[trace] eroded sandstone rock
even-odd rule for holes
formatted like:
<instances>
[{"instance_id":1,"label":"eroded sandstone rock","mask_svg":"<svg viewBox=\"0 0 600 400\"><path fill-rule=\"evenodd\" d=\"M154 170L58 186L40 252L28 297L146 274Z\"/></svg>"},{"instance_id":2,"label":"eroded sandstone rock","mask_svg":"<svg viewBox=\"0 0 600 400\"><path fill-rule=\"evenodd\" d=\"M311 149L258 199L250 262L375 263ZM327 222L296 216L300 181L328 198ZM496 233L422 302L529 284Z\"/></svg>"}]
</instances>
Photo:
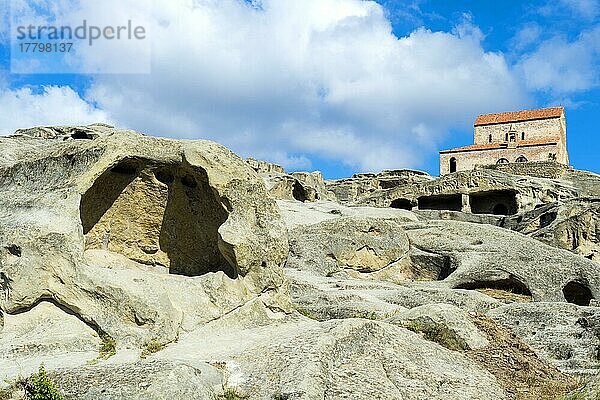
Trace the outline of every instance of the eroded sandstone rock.
<instances>
[{"instance_id":1,"label":"eroded sandstone rock","mask_svg":"<svg viewBox=\"0 0 600 400\"><path fill-rule=\"evenodd\" d=\"M584 198L561 203L553 203L524 214L509 218L503 223L504 227L518 231L550 245L567 250L595 261L600 262L600 198Z\"/></svg>"},{"instance_id":2,"label":"eroded sandstone rock","mask_svg":"<svg viewBox=\"0 0 600 400\"><path fill-rule=\"evenodd\" d=\"M466 312L455 306L450 304L427 304L399 313L386 321L399 326L407 326L416 325L416 330L445 330L445 334L462 350L479 349L489 345L488 339L477 328L471 321L469 316Z\"/></svg>"},{"instance_id":3,"label":"eroded sandstone rock","mask_svg":"<svg viewBox=\"0 0 600 400\"><path fill-rule=\"evenodd\" d=\"M17 314L44 300L68 310L90 326L115 338L120 345L140 343L152 337L166 343L176 339L182 330L191 329L199 323L217 318L256 297L262 292L278 290L283 281L282 265L287 255L287 234L275 203L268 198L261 180L244 161L220 145L206 141L181 141L155 138L102 125L83 127L36 128L20 131L16 136L0 139L0 186L4 194L0 199L0 274L4 313ZM110 252L147 267L150 271L136 268L109 269L104 255L96 263L94 252L84 255L85 250Z\"/></svg>"},{"instance_id":4,"label":"eroded sandstone rock","mask_svg":"<svg viewBox=\"0 0 600 400\"><path fill-rule=\"evenodd\" d=\"M543 358L551 362L564 371L589 375L595 375L600 365L600 310L596 307L581 307L572 304L542 303L533 303L529 304L510 304L489 311L488 316L503 325L508 327L533 348Z\"/></svg>"},{"instance_id":5,"label":"eroded sandstone rock","mask_svg":"<svg viewBox=\"0 0 600 400\"><path fill-rule=\"evenodd\" d=\"M304 319L294 322L246 329L234 334L223 332L219 326L208 325L158 355L161 359L178 355L183 360L208 359L221 361L230 376L226 384L253 399L291 398L296 399L330 398L377 399L506 399L504 390L492 375L462 355L425 340L405 329L385 323L360 319L333 320L321 323ZM193 346L198 337L211 337L211 346ZM215 329L221 333L215 336Z\"/></svg>"},{"instance_id":6,"label":"eroded sandstone rock","mask_svg":"<svg viewBox=\"0 0 600 400\"><path fill-rule=\"evenodd\" d=\"M600 176L582 171L567 171L558 179L551 179L517 175L486 169L479 169L468 171L462 171L437 178L433 178L399 182L393 185L378 185L374 175L369 177L357 176L347 180L328 182L329 189L334 191L340 201L350 204L380 207L387 207L407 209L455 211L463 211L476 214L488 214L511 215L519 212L530 211L538 206L559 201L566 201L580 197L600 196Z\"/></svg>"},{"instance_id":7,"label":"eroded sandstone rock","mask_svg":"<svg viewBox=\"0 0 600 400\"><path fill-rule=\"evenodd\" d=\"M332 184L341 201L376 205L351 207L332 201L320 174L288 173L270 164L242 160L223 147L210 142L159 139L102 125L82 127L53 127L22 130L12 137L0 139L0 187L6 195L0 197L0 327L0 379L29 375L44 363L67 399L168 398L214 399L226 394L259 399L404 399L493 399L536 398L556 388L561 394L577 383L549 363L571 373L588 373L596 369L599 325L596 306L600 293L600 270L594 260L598 231L596 201L591 198L598 187L595 176L567 170L557 181L514 176L495 171L479 171L438 179L417 172L391 171ZM446 196L462 190L460 198L427 199L429 206L446 199L484 214L444 210L412 211L422 196ZM490 215L492 196L501 196L510 208L527 211L511 217ZM103 348L111 346L111 358L99 357ZM450 334L451 346L434 333Z\"/></svg>"}]
</instances>

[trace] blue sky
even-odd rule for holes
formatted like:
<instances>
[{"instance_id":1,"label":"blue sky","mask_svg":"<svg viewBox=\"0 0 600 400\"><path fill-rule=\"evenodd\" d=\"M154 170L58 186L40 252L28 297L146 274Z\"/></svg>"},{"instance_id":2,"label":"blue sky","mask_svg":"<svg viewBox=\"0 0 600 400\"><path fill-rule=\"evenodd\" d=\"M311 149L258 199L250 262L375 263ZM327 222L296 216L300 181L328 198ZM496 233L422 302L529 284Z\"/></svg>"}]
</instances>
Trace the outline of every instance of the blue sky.
<instances>
[{"instance_id":1,"label":"blue sky","mask_svg":"<svg viewBox=\"0 0 600 400\"><path fill-rule=\"evenodd\" d=\"M282 164L289 170L321 170L328 179L387 168L415 168L438 174L438 151L472 143L472 124L477 114L558 105L566 106L570 160L576 168L600 172L600 141L597 136L600 114L600 6L597 0L510 1L296 0L176 0L164 3L153 0L107 0L103 2L68 0L26 0L52 12L54 20L72 24L84 18L98 25L115 25L132 18L147 28L152 53L150 74L11 74L10 65L9 1L0 0L3 29L0 33L0 134L10 134L15 128L34 125L106 122L160 136L183 138L208 138L224 144L244 156L253 156ZM100 45L81 55L85 65L116 66L140 61L129 52Z\"/></svg>"},{"instance_id":2,"label":"blue sky","mask_svg":"<svg viewBox=\"0 0 600 400\"><path fill-rule=\"evenodd\" d=\"M502 52L511 64L516 65L525 57L535 52L546 43L554 44L558 52L565 52L565 47L575 47L583 35L600 27L600 2L592 0L542 1L523 2L514 0L501 2L487 1L393 1L380 0L381 4L387 8L396 36L403 36L422 26L435 31L451 31L466 15L483 33L482 46L489 51ZM524 103L522 108L564 105L566 109L568 128L568 145L572 165L577 168L600 172L600 140L597 127L600 122L600 42L586 49L592 62L581 65L582 60L571 59L574 75L589 68L594 72L580 88L572 89L555 87L553 79L543 87L527 87L531 96L531 103ZM461 130L448 137L442 144L443 149L470 143L472 131ZM557 80L570 81L569 68L561 65L557 69ZM435 173L436 159L428 161L426 169L431 173ZM549 64L555 60L548 59Z\"/></svg>"}]
</instances>

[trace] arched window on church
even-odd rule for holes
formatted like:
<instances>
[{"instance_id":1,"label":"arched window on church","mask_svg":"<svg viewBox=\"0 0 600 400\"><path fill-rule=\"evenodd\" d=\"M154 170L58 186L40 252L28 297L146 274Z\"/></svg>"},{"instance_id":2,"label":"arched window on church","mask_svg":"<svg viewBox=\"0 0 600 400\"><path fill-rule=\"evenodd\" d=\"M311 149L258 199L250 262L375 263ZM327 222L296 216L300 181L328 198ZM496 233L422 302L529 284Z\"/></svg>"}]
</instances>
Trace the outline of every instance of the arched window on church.
<instances>
[{"instance_id":1,"label":"arched window on church","mask_svg":"<svg viewBox=\"0 0 600 400\"><path fill-rule=\"evenodd\" d=\"M525 140L525 132L522 132L521 135L521 140Z\"/></svg>"},{"instance_id":2,"label":"arched window on church","mask_svg":"<svg viewBox=\"0 0 600 400\"><path fill-rule=\"evenodd\" d=\"M492 143L492 136L490 133L489 138L489 143Z\"/></svg>"},{"instance_id":3,"label":"arched window on church","mask_svg":"<svg viewBox=\"0 0 600 400\"><path fill-rule=\"evenodd\" d=\"M523 163L528 162L527 158L522 155L520 156L516 159L517 164L518 163Z\"/></svg>"},{"instance_id":4,"label":"arched window on church","mask_svg":"<svg viewBox=\"0 0 600 400\"><path fill-rule=\"evenodd\" d=\"M508 142L509 135L508 132L505 134L505 141Z\"/></svg>"},{"instance_id":5,"label":"arched window on church","mask_svg":"<svg viewBox=\"0 0 600 400\"><path fill-rule=\"evenodd\" d=\"M457 161L455 157L452 157L450 160L449 168L449 172L452 173L457 171Z\"/></svg>"},{"instance_id":6,"label":"arched window on church","mask_svg":"<svg viewBox=\"0 0 600 400\"><path fill-rule=\"evenodd\" d=\"M505 158L500 158L497 162L497 164L508 164L509 162L509 160Z\"/></svg>"}]
</instances>

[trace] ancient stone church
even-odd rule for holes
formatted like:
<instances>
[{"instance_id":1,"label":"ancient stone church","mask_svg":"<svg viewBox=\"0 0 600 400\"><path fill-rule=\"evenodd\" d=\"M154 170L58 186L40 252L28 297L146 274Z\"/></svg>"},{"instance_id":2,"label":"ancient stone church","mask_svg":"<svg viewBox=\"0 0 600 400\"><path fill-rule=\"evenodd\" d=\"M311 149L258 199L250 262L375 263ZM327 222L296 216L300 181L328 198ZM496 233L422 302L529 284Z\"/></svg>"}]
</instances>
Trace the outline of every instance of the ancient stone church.
<instances>
[{"instance_id":1,"label":"ancient stone church","mask_svg":"<svg viewBox=\"0 0 600 400\"><path fill-rule=\"evenodd\" d=\"M553 162L568 165L569 161L566 144L566 121L563 107L550 108L481 115L477 117L474 126L474 144L440 152L440 174L443 175L457 171L474 169L477 165L484 165L535 162Z\"/></svg>"}]
</instances>

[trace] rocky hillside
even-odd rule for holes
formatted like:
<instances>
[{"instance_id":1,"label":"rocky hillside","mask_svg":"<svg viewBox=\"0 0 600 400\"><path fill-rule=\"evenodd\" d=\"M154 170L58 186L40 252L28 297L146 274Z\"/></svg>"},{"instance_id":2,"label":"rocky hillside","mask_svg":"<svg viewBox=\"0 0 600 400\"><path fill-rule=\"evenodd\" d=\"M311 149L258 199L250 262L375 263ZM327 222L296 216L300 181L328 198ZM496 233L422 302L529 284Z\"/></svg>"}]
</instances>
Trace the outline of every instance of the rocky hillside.
<instances>
[{"instance_id":1,"label":"rocky hillside","mask_svg":"<svg viewBox=\"0 0 600 400\"><path fill-rule=\"evenodd\" d=\"M517 175L519 171L477 170L437 178L415 171L388 171L329 183L318 173L287 173L281 168L255 160L243 160L215 142L160 139L103 125L25 129L0 140L0 386L0 399L34 398L40 386L55 394L36 398L93 399L466 399L597 399L599 395L600 335L600 175L566 169L551 177Z\"/></svg>"}]
</instances>

